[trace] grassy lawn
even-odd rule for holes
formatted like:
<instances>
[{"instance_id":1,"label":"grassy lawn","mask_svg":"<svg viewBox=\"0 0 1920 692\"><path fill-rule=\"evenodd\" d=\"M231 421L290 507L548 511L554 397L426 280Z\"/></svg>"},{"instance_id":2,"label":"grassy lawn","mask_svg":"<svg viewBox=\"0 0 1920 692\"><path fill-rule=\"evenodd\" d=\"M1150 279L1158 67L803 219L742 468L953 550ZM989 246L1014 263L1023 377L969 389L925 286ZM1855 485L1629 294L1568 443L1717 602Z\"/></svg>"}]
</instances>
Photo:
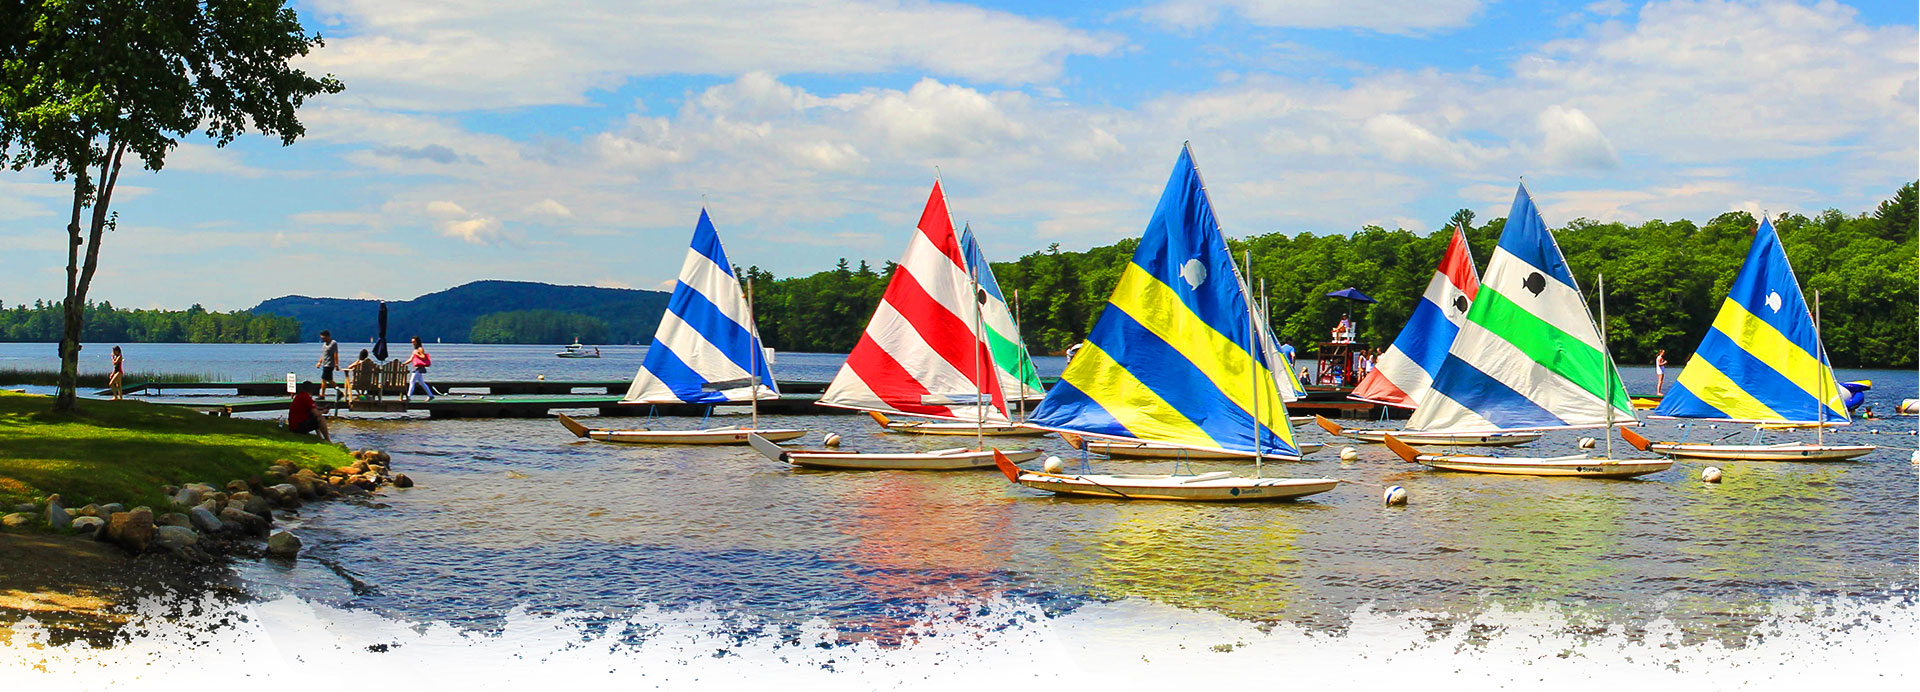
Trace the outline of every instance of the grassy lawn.
<instances>
[{"instance_id":1,"label":"grassy lawn","mask_svg":"<svg viewBox=\"0 0 1920 692\"><path fill-rule=\"evenodd\" d=\"M320 471L353 463L348 451L319 441L316 436L290 434L269 421L220 418L186 410L140 402L81 401L78 417L51 414L52 397L0 391L0 506L35 501L51 493L61 493L67 507L113 502L165 509L166 501L159 486L201 481L218 486L230 480L250 478L282 459Z\"/></svg>"}]
</instances>

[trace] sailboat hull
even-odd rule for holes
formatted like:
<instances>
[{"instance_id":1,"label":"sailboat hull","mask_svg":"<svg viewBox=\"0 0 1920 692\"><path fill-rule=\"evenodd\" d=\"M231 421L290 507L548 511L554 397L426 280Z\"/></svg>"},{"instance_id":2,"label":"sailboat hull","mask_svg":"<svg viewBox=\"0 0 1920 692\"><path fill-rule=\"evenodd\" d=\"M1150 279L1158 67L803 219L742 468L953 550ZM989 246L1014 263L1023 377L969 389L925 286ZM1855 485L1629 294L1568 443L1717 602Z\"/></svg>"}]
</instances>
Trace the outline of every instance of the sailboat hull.
<instances>
[{"instance_id":1,"label":"sailboat hull","mask_svg":"<svg viewBox=\"0 0 1920 692\"><path fill-rule=\"evenodd\" d=\"M1792 461L1844 461L1863 456L1878 448L1872 445L1825 445L1798 443L1785 443L1773 445L1724 445L1704 443L1688 443L1654 442L1649 445L1648 451L1672 457L1711 460Z\"/></svg>"},{"instance_id":2,"label":"sailboat hull","mask_svg":"<svg viewBox=\"0 0 1920 692\"><path fill-rule=\"evenodd\" d=\"M1542 435L1538 433L1502 433L1468 434L1425 433L1413 431L1364 430L1342 430L1341 436L1365 442L1382 443L1386 435L1390 433L1408 444L1427 446L1513 446L1537 441Z\"/></svg>"},{"instance_id":3,"label":"sailboat hull","mask_svg":"<svg viewBox=\"0 0 1920 692\"><path fill-rule=\"evenodd\" d=\"M1513 475L1606 478L1630 478L1665 471L1673 465L1671 460L1628 460L1596 459L1583 456L1573 457L1543 458L1430 455L1423 454L1416 457L1415 462L1436 470Z\"/></svg>"},{"instance_id":4,"label":"sailboat hull","mask_svg":"<svg viewBox=\"0 0 1920 692\"><path fill-rule=\"evenodd\" d=\"M1180 447L1144 442L1133 443L1097 440L1086 440L1085 451L1117 459L1199 460L1245 461L1253 458L1253 454L1194 450ZM1296 443L1302 456L1324 449L1324 445L1316 443ZM1300 456L1291 456L1267 454L1265 460L1300 461Z\"/></svg>"},{"instance_id":5,"label":"sailboat hull","mask_svg":"<svg viewBox=\"0 0 1920 692\"><path fill-rule=\"evenodd\" d=\"M1245 502L1286 501L1332 490L1340 481L1333 479L1260 479L1230 476L1223 473L1189 476L1133 474L1085 475L1063 475L1021 472L1015 481L1022 486L1063 495L1116 499L1200 502Z\"/></svg>"},{"instance_id":6,"label":"sailboat hull","mask_svg":"<svg viewBox=\"0 0 1920 692\"><path fill-rule=\"evenodd\" d=\"M973 436L977 435L999 437L1030 436L1048 435L1048 431L1017 425L989 425L977 427L973 424L959 423L913 422L890 422L882 426L887 432L910 434L952 436Z\"/></svg>"},{"instance_id":7,"label":"sailboat hull","mask_svg":"<svg viewBox=\"0 0 1920 692\"><path fill-rule=\"evenodd\" d=\"M995 467L994 449L976 450L961 448L923 452L879 453L846 452L834 450L807 450L781 448L770 439L759 436L751 436L749 442L758 451L770 459L804 468L831 470L891 470L946 471ZM1002 454L1024 461L1038 458L1042 452L1036 449L1007 452Z\"/></svg>"},{"instance_id":8,"label":"sailboat hull","mask_svg":"<svg viewBox=\"0 0 1920 692\"><path fill-rule=\"evenodd\" d=\"M560 415L559 422L577 437L605 442L632 444L677 445L719 445L748 444L750 436L757 434L773 442L793 440L806 435L808 431L800 429L748 429L731 427L697 430L598 429L588 428L566 415Z\"/></svg>"}]
</instances>

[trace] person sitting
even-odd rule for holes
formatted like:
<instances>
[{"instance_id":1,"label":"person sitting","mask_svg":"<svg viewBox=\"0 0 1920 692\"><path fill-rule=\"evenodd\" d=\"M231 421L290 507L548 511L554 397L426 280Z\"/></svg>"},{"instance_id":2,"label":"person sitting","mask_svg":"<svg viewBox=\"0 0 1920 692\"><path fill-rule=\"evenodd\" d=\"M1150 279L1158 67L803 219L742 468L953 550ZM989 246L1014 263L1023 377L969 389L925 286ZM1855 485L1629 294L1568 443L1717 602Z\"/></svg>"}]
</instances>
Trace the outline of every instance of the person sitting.
<instances>
[{"instance_id":1,"label":"person sitting","mask_svg":"<svg viewBox=\"0 0 1920 692\"><path fill-rule=\"evenodd\" d=\"M357 360L350 364L345 369L347 375L346 379L351 398L365 399L368 391L373 388L373 384L377 382L379 364L371 358L370 350L362 349Z\"/></svg>"},{"instance_id":2,"label":"person sitting","mask_svg":"<svg viewBox=\"0 0 1920 692\"><path fill-rule=\"evenodd\" d=\"M327 425L320 409L312 397L304 391L296 392L290 405L287 421L288 430L297 434L317 433L323 441L331 442Z\"/></svg>"}]
</instances>

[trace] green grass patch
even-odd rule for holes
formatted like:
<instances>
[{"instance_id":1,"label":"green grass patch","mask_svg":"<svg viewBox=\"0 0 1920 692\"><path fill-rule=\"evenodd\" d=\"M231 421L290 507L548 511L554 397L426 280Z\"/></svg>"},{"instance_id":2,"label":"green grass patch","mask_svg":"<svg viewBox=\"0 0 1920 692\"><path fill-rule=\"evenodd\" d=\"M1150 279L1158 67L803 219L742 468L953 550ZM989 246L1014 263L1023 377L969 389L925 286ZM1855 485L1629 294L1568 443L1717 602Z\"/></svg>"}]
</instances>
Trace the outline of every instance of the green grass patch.
<instances>
[{"instance_id":1,"label":"green grass patch","mask_svg":"<svg viewBox=\"0 0 1920 692\"><path fill-rule=\"evenodd\" d=\"M10 368L0 368L0 385L57 386L60 372L56 370ZM208 374L127 372L124 382L128 386L144 383L192 383L220 381L216 375ZM76 378L77 386L98 389L107 387L110 373L79 373Z\"/></svg>"},{"instance_id":2,"label":"green grass patch","mask_svg":"<svg viewBox=\"0 0 1920 692\"><path fill-rule=\"evenodd\" d=\"M270 421L214 417L184 409L133 401L81 400L79 415L51 414L52 397L0 391L0 505L35 501L50 493L61 493L68 507L109 502L165 508L161 485L200 482L218 485L234 479L248 479L282 459L320 472L353 463L348 451L309 435L294 435Z\"/></svg>"}]
</instances>

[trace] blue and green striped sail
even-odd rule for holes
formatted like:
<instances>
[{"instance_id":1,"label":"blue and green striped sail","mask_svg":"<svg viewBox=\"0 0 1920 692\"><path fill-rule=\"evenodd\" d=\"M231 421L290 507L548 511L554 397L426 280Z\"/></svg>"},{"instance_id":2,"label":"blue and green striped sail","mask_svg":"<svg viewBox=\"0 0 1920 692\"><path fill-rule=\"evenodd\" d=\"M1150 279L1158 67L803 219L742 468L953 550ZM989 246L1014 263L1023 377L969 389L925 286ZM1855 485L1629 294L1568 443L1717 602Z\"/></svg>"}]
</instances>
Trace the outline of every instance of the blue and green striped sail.
<instances>
[{"instance_id":1,"label":"blue and green striped sail","mask_svg":"<svg viewBox=\"0 0 1920 692\"><path fill-rule=\"evenodd\" d=\"M1248 299L1189 151L1184 148L1135 254L1085 343L1027 422L1038 427L1115 438L1144 440L1206 450L1284 455L1298 455L1266 354L1254 347Z\"/></svg>"},{"instance_id":2,"label":"blue and green striped sail","mask_svg":"<svg viewBox=\"0 0 1920 692\"><path fill-rule=\"evenodd\" d=\"M1707 335L1653 415L1665 417L1707 419L1743 422L1780 422L1795 423L1846 422L1845 392L1836 381L1806 302L1776 232L1768 220L1761 221L1747 257Z\"/></svg>"}]
</instances>

